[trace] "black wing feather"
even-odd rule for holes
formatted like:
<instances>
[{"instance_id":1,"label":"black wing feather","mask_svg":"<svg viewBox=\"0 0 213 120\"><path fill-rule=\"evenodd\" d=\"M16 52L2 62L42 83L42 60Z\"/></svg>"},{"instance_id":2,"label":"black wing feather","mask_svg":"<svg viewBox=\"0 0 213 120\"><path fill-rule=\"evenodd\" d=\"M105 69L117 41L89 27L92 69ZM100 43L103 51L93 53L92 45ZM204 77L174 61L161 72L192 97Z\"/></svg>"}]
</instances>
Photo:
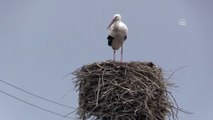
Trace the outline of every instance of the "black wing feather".
<instances>
[{"instance_id":1,"label":"black wing feather","mask_svg":"<svg viewBox=\"0 0 213 120\"><path fill-rule=\"evenodd\" d=\"M124 41L127 39L127 36L125 36Z\"/></svg>"},{"instance_id":2,"label":"black wing feather","mask_svg":"<svg viewBox=\"0 0 213 120\"><path fill-rule=\"evenodd\" d=\"M112 36L108 35L107 40L108 38L108 45L111 46L112 46L112 42L114 38Z\"/></svg>"}]
</instances>

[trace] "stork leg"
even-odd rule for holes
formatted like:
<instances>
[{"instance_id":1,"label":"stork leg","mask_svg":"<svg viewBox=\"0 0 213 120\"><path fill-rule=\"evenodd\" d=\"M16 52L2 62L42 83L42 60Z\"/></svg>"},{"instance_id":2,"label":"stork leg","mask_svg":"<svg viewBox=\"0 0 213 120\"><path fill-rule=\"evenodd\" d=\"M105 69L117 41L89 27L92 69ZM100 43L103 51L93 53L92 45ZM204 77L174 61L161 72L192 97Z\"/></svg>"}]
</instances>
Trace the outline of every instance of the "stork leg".
<instances>
[{"instance_id":1,"label":"stork leg","mask_svg":"<svg viewBox=\"0 0 213 120\"><path fill-rule=\"evenodd\" d=\"M122 43L121 50L121 62L123 62L123 45Z\"/></svg>"},{"instance_id":2,"label":"stork leg","mask_svg":"<svg viewBox=\"0 0 213 120\"><path fill-rule=\"evenodd\" d=\"M113 52L113 61L115 61L115 57L116 51L115 49Z\"/></svg>"}]
</instances>

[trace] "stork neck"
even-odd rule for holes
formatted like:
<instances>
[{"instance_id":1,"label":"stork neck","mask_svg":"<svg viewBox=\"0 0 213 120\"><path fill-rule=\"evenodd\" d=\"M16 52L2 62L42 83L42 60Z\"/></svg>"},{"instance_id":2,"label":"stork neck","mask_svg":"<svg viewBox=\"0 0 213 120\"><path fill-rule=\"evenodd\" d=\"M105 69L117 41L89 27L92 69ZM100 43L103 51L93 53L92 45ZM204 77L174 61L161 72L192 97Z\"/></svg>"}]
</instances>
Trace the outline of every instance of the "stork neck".
<instances>
[{"instance_id":1,"label":"stork neck","mask_svg":"<svg viewBox=\"0 0 213 120\"><path fill-rule=\"evenodd\" d=\"M121 21L119 20L114 22L114 26L118 26Z\"/></svg>"}]
</instances>

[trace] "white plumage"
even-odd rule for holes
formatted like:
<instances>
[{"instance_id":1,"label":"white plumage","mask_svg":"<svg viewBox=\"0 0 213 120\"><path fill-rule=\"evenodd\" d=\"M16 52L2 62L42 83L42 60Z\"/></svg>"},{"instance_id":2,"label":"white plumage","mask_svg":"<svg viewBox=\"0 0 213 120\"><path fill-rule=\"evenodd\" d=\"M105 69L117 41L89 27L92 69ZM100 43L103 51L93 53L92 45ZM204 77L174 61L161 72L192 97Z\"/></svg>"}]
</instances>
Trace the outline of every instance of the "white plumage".
<instances>
[{"instance_id":1,"label":"white plumage","mask_svg":"<svg viewBox=\"0 0 213 120\"><path fill-rule=\"evenodd\" d=\"M109 33L107 38L108 40L108 45L111 46L114 51L113 58L114 62L115 61L115 57L116 49L117 51L120 47L121 49L121 63L123 60L123 44L124 42L127 38L128 29L126 25L121 21L121 15L119 14L115 14L111 23L110 24L107 28L109 29Z\"/></svg>"}]
</instances>

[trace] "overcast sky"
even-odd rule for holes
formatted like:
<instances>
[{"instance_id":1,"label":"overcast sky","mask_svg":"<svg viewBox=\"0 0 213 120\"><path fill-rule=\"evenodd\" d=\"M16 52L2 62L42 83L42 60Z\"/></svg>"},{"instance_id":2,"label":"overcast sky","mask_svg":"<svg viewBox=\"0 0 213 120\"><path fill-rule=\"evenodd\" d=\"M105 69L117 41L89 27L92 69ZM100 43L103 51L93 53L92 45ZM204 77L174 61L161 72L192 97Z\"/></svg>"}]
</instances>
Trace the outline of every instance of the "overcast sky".
<instances>
[{"instance_id":1,"label":"overcast sky","mask_svg":"<svg viewBox=\"0 0 213 120\"><path fill-rule=\"evenodd\" d=\"M74 76L62 77L65 75L84 65L99 61L104 61L112 59L113 53L112 49L107 46L107 26L116 12L122 14L122 21L127 24L129 31L128 38L124 46L124 61L151 61L163 68L167 74L181 67L186 65L190 66L176 72L172 80L179 87L171 89L180 107L195 114L190 115L179 113L180 120L213 120L213 86L213 63L213 38L213 1L209 0L136 0L132 1L116 0L118 1L110 0L103 1L97 0L75 0L0 0L0 79L1 79L43 97L74 107L78 107L78 94L74 89L72 78ZM4 94L0 93L0 120L65 120L66 119L30 106ZM5 84L0 82L0 90L8 93L34 104L64 115L72 111L72 109L67 109L51 103L46 102L21 92ZM61 99L68 90L72 90L66 97ZM76 117L73 113L70 117ZM116 58L119 59L119 53Z\"/></svg>"}]
</instances>

